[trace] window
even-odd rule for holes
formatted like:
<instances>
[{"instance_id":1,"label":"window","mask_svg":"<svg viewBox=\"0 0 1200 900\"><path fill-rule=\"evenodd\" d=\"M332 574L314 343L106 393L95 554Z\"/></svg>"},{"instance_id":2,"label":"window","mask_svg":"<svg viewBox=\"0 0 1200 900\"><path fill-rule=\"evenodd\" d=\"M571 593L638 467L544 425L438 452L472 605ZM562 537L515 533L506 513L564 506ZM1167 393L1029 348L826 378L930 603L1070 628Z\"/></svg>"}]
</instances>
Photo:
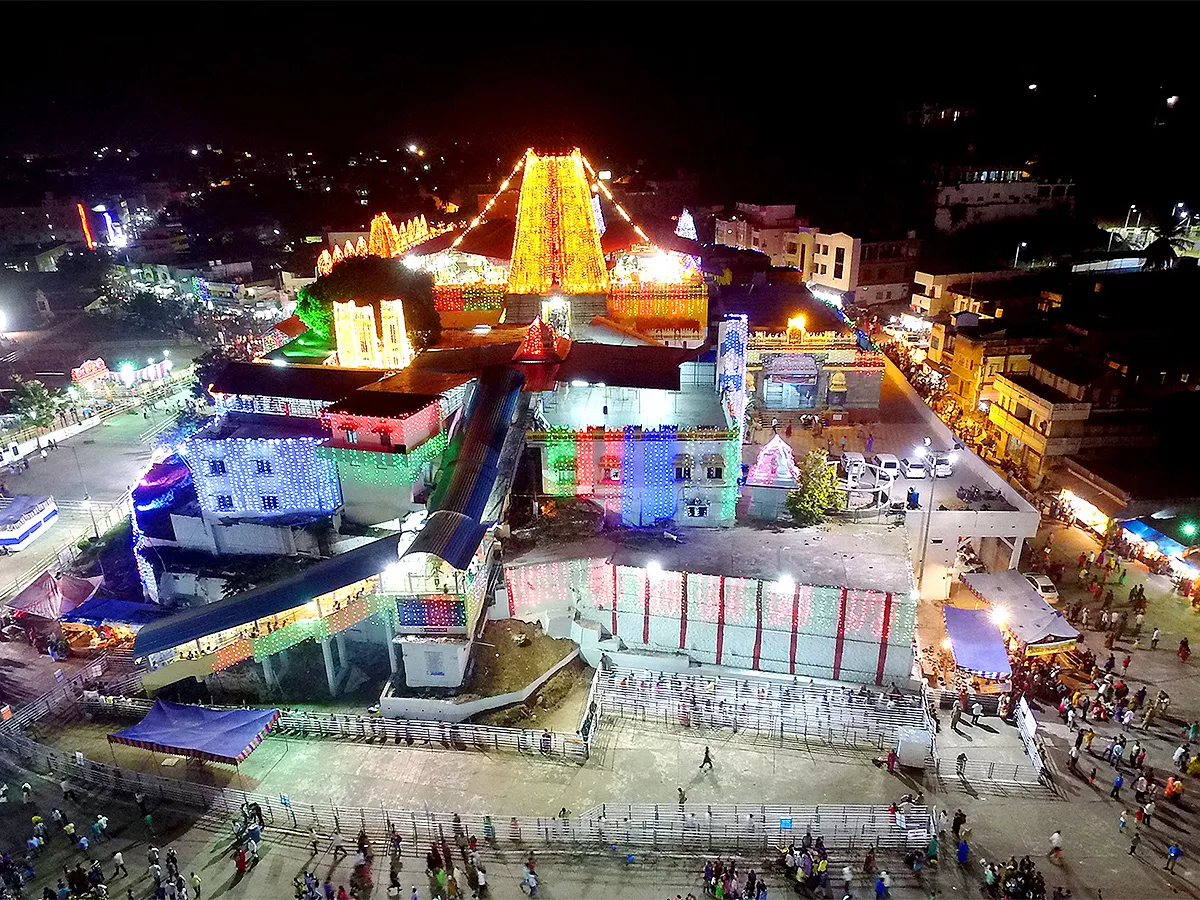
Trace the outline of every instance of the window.
<instances>
[{"instance_id":1,"label":"window","mask_svg":"<svg viewBox=\"0 0 1200 900\"><path fill-rule=\"evenodd\" d=\"M703 502L696 502L694 503L689 503L686 509L686 514L688 518L704 518L708 517L709 511L709 507L707 503Z\"/></svg>"},{"instance_id":2,"label":"window","mask_svg":"<svg viewBox=\"0 0 1200 900\"><path fill-rule=\"evenodd\" d=\"M842 279L844 275L844 264L840 263L835 263L834 268L834 279Z\"/></svg>"},{"instance_id":3,"label":"window","mask_svg":"<svg viewBox=\"0 0 1200 900\"><path fill-rule=\"evenodd\" d=\"M224 460L211 460L209 463L209 474L212 476L223 476L227 474L226 464Z\"/></svg>"},{"instance_id":4,"label":"window","mask_svg":"<svg viewBox=\"0 0 1200 900\"><path fill-rule=\"evenodd\" d=\"M723 466L709 466L706 470L706 477L710 480L719 480L723 478Z\"/></svg>"},{"instance_id":5,"label":"window","mask_svg":"<svg viewBox=\"0 0 1200 900\"><path fill-rule=\"evenodd\" d=\"M219 495L216 497L217 507L218 511L232 511L234 508L233 499L231 495Z\"/></svg>"},{"instance_id":6,"label":"window","mask_svg":"<svg viewBox=\"0 0 1200 900\"><path fill-rule=\"evenodd\" d=\"M889 299L888 300L892 299L892 291L887 291L886 294L886 299Z\"/></svg>"},{"instance_id":7,"label":"window","mask_svg":"<svg viewBox=\"0 0 1200 900\"><path fill-rule=\"evenodd\" d=\"M930 340L930 344L931 348L936 350L941 348L941 341L940 337L936 336L931 336Z\"/></svg>"},{"instance_id":8,"label":"window","mask_svg":"<svg viewBox=\"0 0 1200 900\"><path fill-rule=\"evenodd\" d=\"M827 274L827 265L825 264L821 264L820 267L820 274L823 275Z\"/></svg>"},{"instance_id":9,"label":"window","mask_svg":"<svg viewBox=\"0 0 1200 900\"><path fill-rule=\"evenodd\" d=\"M392 447L392 440L390 432L386 430L384 430L379 433L381 445L385 447Z\"/></svg>"},{"instance_id":10,"label":"window","mask_svg":"<svg viewBox=\"0 0 1200 900\"><path fill-rule=\"evenodd\" d=\"M685 465L677 465L675 469L675 477L677 481L686 481L691 480L692 476L691 466Z\"/></svg>"},{"instance_id":11,"label":"window","mask_svg":"<svg viewBox=\"0 0 1200 900\"><path fill-rule=\"evenodd\" d=\"M795 242L788 242L786 251L788 255L796 255L798 251L798 244Z\"/></svg>"},{"instance_id":12,"label":"window","mask_svg":"<svg viewBox=\"0 0 1200 900\"><path fill-rule=\"evenodd\" d=\"M358 443L358 435L356 430L352 429L345 429L345 437L346 443L354 445Z\"/></svg>"},{"instance_id":13,"label":"window","mask_svg":"<svg viewBox=\"0 0 1200 900\"><path fill-rule=\"evenodd\" d=\"M845 247L839 247L835 249L835 264L844 264L845 258Z\"/></svg>"},{"instance_id":14,"label":"window","mask_svg":"<svg viewBox=\"0 0 1200 900\"><path fill-rule=\"evenodd\" d=\"M262 507L264 510L271 511L279 509L279 497L272 495L265 495L261 497Z\"/></svg>"},{"instance_id":15,"label":"window","mask_svg":"<svg viewBox=\"0 0 1200 900\"><path fill-rule=\"evenodd\" d=\"M271 462L268 460L261 459L256 461L256 474L261 475L268 475L272 474Z\"/></svg>"}]
</instances>

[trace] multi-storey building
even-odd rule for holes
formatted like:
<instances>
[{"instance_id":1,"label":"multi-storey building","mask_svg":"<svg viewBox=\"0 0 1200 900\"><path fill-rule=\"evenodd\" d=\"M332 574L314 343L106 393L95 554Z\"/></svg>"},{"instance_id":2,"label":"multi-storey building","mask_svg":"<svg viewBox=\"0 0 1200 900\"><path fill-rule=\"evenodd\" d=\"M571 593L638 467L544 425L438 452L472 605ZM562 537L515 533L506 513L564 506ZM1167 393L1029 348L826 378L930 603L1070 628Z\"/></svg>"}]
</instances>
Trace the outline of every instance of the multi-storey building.
<instances>
[{"instance_id":1,"label":"multi-storey building","mask_svg":"<svg viewBox=\"0 0 1200 900\"><path fill-rule=\"evenodd\" d=\"M948 392L965 410L973 410L982 402L995 400L994 379L999 374L1028 372L1030 356L1036 351L1052 344L1054 338L1048 326L1033 324L1011 324L975 313L963 312L935 320L931 331L927 362L946 377Z\"/></svg>"},{"instance_id":2,"label":"multi-storey building","mask_svg":"<svg viewBox=\"0 0 1200 900\"><path fill-rule=\"evenodd\" d=\"M1031 218L1047 212L1070 211L1074 208L1074 184L1068 180L1048 180L1036 178L1023 169L987 169L976 167L951 167L941 172L936 191L934 223L938 231L952 233L971 226L1008 219Z\"/></svg>"},{"instance_id":3,"label":"multi-storey building","mask_svg":"<svg viewBox=\"0 0 1200 900\"><path fill-rule=\"evenodd\" d=\"M1130 392L1127 379L1107 367L1064 350L1035 352L1026 373L1008 372L994 376L995 397L988 412L990 422L998 428L1001 436L996 449L1000 457L1014 460L1036 477L1059 463L1064 456L1117 447L1151 447L1158 441L1151 428L1149 405Z\"/></svg>"}]
</instances>

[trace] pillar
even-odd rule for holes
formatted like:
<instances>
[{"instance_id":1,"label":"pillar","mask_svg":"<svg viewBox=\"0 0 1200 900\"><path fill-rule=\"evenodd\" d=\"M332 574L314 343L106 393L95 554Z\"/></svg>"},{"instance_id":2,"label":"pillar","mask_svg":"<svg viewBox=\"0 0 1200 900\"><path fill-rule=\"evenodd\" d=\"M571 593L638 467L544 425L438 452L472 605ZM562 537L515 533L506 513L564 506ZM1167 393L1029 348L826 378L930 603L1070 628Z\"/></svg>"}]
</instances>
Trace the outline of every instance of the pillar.
<instances>
[{"instance_id":1,"label":"pillar","mask_svg":"<svg viewBox=\"0 0 1200 900\"><path fill-rule=\"evenodd\" d=\"M385 621L384 626L384 630L391 672L394 676L398 671L397 649L394 641L395 635L394 629L390 621Z\"/></svg>"},{"instance_id":2,"label":"pillar","mask_svg":"<svg viewBox=\"0 0 1200 900\"><path fill-rule=\"evenodd\" d=\"M345 668L348 664L348 659L344 634L339 632L335 636L335 640L337 645L338 657L338 663L340 667Z\"/></svg>"},{"instance_id":3,"label":"pillar","mask_svg":"<svg viewBox=\"0 0 1200 900\"><path fill-rule=\"evenodd\" d=\"M279 687L279 682L278 676L274 669L272 658L267 656L262 659L261 663L265 681L269 687Z\"/></svg>"},{"instance_id":4,"label":"pillar","mask_svg":"<svg viewBox=\"0 0 1200 900\"><path fill-rule=\"evenodd\" d=\"M1013 547L1011 555L1009 568L1015 569L1019 567L1020 559L1023 547L1024 537L1013 537Z\"/></svg>"},{"instance_id":5,"label":"pillar","mask_svg":"<svg viewBox=\"0 0 1200 900\"><path fill-rule=\"evenodd\" d=\"M320 642L323 656L330 696L333 697L337 695L336 686L336 673L330 641L327 639Z\"/></svg>"}]
</instances>

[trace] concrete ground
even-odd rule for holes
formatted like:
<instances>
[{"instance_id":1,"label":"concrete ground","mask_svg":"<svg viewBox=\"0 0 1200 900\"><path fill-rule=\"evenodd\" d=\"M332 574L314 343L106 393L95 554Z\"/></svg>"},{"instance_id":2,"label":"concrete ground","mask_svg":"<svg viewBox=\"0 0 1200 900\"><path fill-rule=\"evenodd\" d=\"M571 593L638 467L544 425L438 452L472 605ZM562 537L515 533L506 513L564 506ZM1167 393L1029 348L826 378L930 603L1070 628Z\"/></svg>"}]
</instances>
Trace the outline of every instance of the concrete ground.
<instances>
[{"instance_id":1,"label":"concrete ground","mask_svg":"<svg viewBox=\"0 0 1200 900\"><path fill-rule=\"evenodd\" d=\"M32 776L34 802L27 806L20 801L20 782L28 777L0 762L0 779L10 787L9 802L0 806L0 848L21 860L24 839L31 831L30 816L36 812L47 818L52 807L59 806L83 833L99 811L109 817L108 840L92 844L86 853L72 846L60 833L52 833L35 863L36 875L26 887L26 897L40 896L43 887L54 887L65 867L99 858L113 899L130 892L138 900L152 896L145 855L151 843L163 852L173 847L186 880L199 874L201 900L221 898L281 898L293 896L293 878L307 870L337 886L349 885L354 856L335 860L328 836L324 836L315 855L304 837L266 828L260 852L261 861L240 879L233 865L232 824L213 814L202 814L185 808L151 805L153 836L146 830L131 797L93 797L79 793L77 800L63 799L56 784ZM539 852L540 896L548 900L661 900L691 893L701 898L704 859L671 857L652 852L637 852L630 864L622 852L603 852L592 855ZM517 853L493 850L484 845L480 852L489 877L489 896L504 900L526 896L519 887L524 861ZM401 850L400 897L409 900L415 887L420 900L431 897L422 857L427 847L414 847L409 839ZM895 857L881 853L878 864L893 873L893 898L912 900L928 895ZM741 858L738 868L757 870L769 885L769 897L788 896L782 873L770 855ZM390 860L383 848L377 847L372 867L374 887L358 897L397 897L388 889ZM855 895L868 896L871 880L861 874L861 859L835 856L832 872L848 862L856 867ZM120 850L130 874L116 876L111 854Z\"/></svg>"},{"instance_id":2,"label":"concrete ground","mask_svg":"<svg viewBox=\"0 0 1200 900\"><path fill-rule=\"evenodd\" d=\"M15 580L30 572L37 574L58 564L58 550L68 541L92 529L92 515L83 503L86 494L90 496L96 512L103 511L124 498L147 464L153 448L140 440L140 435L169 416L164 401L159 401L157 409L147 410L148 418L141 411L116 415L70 439L62 441L43 461L37 453L29 458L30 468L13 474L0 469L0 479L12 494L51 495L59 508L58 520L25 550L0 558L0 592L12 590ZM172 404L189 392L183 391L170 399Z\"/></svg>"}]
</instances>

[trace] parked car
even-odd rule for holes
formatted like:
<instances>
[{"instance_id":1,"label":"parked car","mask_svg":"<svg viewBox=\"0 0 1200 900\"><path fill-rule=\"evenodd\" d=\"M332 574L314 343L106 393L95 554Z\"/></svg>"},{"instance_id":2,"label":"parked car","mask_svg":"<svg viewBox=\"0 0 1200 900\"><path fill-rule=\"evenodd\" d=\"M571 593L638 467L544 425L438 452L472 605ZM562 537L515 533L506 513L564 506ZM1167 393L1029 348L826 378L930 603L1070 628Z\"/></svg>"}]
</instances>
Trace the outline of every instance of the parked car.
<instances>
[{"instance_id":1,"label":"parked car","mask_svg":"<svg viewBox=\"0 0 1200 900\"><path fill-rule=\"evenodd\" d=\"M931 465L937 478L943 478L953 476L953 466L949 453L936 453L931 455Z\"/></svg>"},{"instance_id":2,"label":"parked car","mask_svg":"<svg viewBox=\"0 0 1200 900\"><path fill-rule=\"evenodd\" d=\"M901 475L907 478L916 479L922 479L926 477L927 473L924 459L905 457L899 460L899 467Z\"/></svg>"},{"instance_id":3,"label":"parked car","mask_svg":"<svg viewBox=\"0 0 1200 900\"><path fill-rule=\"evenodd\" d=\"M896 478L900 472L900 463L897 457L889 453L879 453L872 458L872 462L876 469L881 480L888 480Z\"/></svg>"},{"instance_id":4,"label":"parked car","mask_svg":"<svg viewBox=\"0 0 1200 900\"><path fill-rule=\"evenodd\" d=\"M1038 573L1027 573L1024 576L1027 581L1042 597L1047 602L1051 604L1056 604L1059 600L1059 594L1056 587L1051 579L1047 575Z\"/></svg>"}]
</instances>

